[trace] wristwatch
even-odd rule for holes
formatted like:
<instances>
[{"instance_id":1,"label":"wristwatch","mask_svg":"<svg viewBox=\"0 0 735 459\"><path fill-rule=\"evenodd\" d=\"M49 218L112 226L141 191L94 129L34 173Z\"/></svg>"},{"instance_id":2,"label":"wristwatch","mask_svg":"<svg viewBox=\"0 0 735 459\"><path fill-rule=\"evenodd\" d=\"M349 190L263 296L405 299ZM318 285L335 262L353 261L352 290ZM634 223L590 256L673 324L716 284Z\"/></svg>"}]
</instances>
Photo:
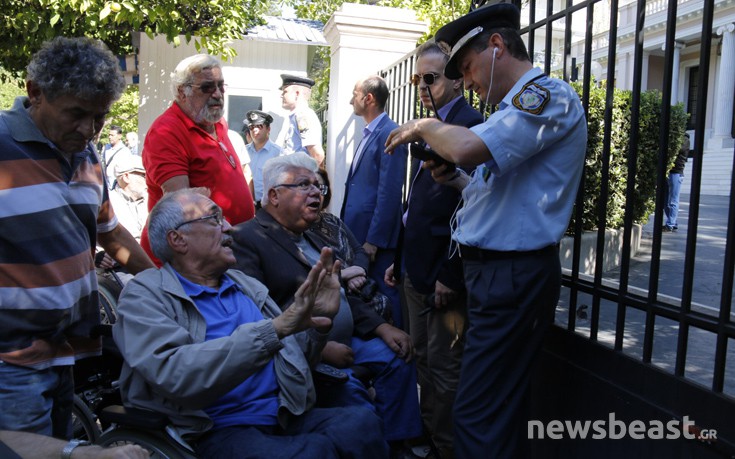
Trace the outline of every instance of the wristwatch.
<instances>
[{"instance_id":1,"label":"wristwatch","mask_svg":"<svg viewBox=\"0 0 735 459\"><path fill-rule=\"evenodd\" d=\"M65 445L61 452L61 459L71 459L72 453L76 447L81 446L87 446L91 444L90 442L75 439L71 439L69 443Z\"/></svg>"}]
</instances>

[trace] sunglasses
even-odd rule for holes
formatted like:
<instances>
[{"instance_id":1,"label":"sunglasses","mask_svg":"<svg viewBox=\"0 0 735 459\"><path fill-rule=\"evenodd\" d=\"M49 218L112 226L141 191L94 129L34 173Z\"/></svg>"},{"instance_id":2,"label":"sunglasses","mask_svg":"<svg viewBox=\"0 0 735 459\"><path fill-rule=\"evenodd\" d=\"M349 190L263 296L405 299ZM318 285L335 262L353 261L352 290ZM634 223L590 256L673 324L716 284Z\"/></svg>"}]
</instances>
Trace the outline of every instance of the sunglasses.
<instances>
[{"instance_id":1,"label":"sunglasses","mask_svg":"<svg viewBox=\"0 0 735 459\"><path fill-rule=\"evenodd\" d=\"M421 79L428 86L432 86L440 75L435 73L431 73L426 73L422 75L417 74L413 74L411 78L411 83L415 86L419 86Z\"/></svg>"},{"instance_id":2,"label":"sunglasses","mask_svg":"<svg viewBox=\"0 0 735 459\"><path fill-rule=\"evenodd\" d=\"M216 83L211 81L200 84L189 84L189 86L198 87L203 93L208 94L212 94L218 89L223 93L227 90L227 85L223 82Z\"/></svg>"}]
</instances>

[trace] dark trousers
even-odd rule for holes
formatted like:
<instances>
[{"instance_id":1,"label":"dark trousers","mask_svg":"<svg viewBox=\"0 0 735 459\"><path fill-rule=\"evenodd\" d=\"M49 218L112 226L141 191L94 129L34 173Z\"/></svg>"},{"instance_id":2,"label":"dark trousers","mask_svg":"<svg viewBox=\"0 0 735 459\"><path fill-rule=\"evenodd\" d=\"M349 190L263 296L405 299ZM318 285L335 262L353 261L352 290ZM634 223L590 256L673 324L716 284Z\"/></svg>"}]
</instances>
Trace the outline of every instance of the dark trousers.
<instances>
[{"instance_id":1,"label":"dark trousers","mask_svg":"<svg viewBox=\"0 0 735 459\"><path fill-rule=\"evenodd\" d=\"M249 426L235 426L218 429L208 434L196 444L197 455L202 458L232 459L261 458L278 459L294 458L305 459L330 459L335 458L374 459L387 458L388 448L383 438L379 420L375 414L365 408L353 406L344 408L314 408L300 416L292 418L285 429L275 428L268 429Z\"/></svg>"},{"instance_id":2,"label":"dark trousers","mask_svg":"<svg viewBox=\"0 0 735 459\"><path fill-rule=\"evenodd\" d=\"M561 273L558 250L550 249L526 254L511 254L481 261L463 259L465 279L468 293L468 328L459 385L454 407L455 431L455 449L458 458L473 459L484 457L496 459L523 457L526 446L526 425L528 418L528 397L531 366L540 348L544 334L553 320L560 293Z\"/></svg>"}]
</instances>

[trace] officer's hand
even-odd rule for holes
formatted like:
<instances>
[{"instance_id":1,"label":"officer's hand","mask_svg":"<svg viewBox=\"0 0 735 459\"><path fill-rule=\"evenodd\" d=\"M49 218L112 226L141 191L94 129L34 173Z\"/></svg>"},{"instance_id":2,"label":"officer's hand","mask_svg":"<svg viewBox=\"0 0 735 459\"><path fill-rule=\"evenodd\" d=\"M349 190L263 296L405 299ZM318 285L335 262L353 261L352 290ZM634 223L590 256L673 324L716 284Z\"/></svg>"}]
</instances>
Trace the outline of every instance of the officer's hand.
<instances>
[{"instance_id":1,"label":"officer's hand","mask_svg":"<svg viewBox=\"0 0 735 459\"><path fill-rule=\"evenodd\" d=\"M323 362L338 368L347 368L353 365L354 361L354 352L349 346L333 341L328 341L323 349L321 354Z\"/></svg>"}]
</instances>

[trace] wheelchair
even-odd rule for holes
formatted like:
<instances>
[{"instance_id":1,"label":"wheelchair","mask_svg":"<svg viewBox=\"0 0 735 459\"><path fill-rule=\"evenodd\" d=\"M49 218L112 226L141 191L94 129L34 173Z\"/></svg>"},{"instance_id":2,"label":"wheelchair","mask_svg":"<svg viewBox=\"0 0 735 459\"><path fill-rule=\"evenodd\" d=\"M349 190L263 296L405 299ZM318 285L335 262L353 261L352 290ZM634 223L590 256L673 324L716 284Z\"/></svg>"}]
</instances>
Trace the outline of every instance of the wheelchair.
<instances>
[{"instance_id":1,"label":"wheelchair","mask_svg":"<svg viewBox=\"0 0 735 459\"><path fill-rule=\"evenodd\" d=\"M101 337L103 341L102 356L92 357L78 361L74 367L75 389L73 412L73 438L88 441L104 447L136 444L149 451L151 458L170 459L197 459L194 449L183 440L169 424L168 418L163 414L148 410L124 407L120 398L118 381L123 360L112 338L112 327L117 317L117 300L122 290L123 282L112 270L99 270L98 275L100 302L100 312L102 324L92 331L91 337ZM348 378L347 373L325 364L318 364L313 370L316 384L344 384ZM367 368L355 367L357 377L369 387L371 375Z\"/></svg>"},{"instance_id":2,"label":"wheelchair","mask_svg":"<svg viewBox=\"0 0 735 459\"><path fill-rule=\"evenodd\" d=\"M118 446L132 443L141 446L149 452L151 458L170 459L197 459L194 451L171 427L168 423L168 418L162 414L147 410L128 408L118 405L112 405L101 409L100 418L102 422L108 423L111 427L102 434L95 443L101 446Z\"/></svg>"}]
</instances>

